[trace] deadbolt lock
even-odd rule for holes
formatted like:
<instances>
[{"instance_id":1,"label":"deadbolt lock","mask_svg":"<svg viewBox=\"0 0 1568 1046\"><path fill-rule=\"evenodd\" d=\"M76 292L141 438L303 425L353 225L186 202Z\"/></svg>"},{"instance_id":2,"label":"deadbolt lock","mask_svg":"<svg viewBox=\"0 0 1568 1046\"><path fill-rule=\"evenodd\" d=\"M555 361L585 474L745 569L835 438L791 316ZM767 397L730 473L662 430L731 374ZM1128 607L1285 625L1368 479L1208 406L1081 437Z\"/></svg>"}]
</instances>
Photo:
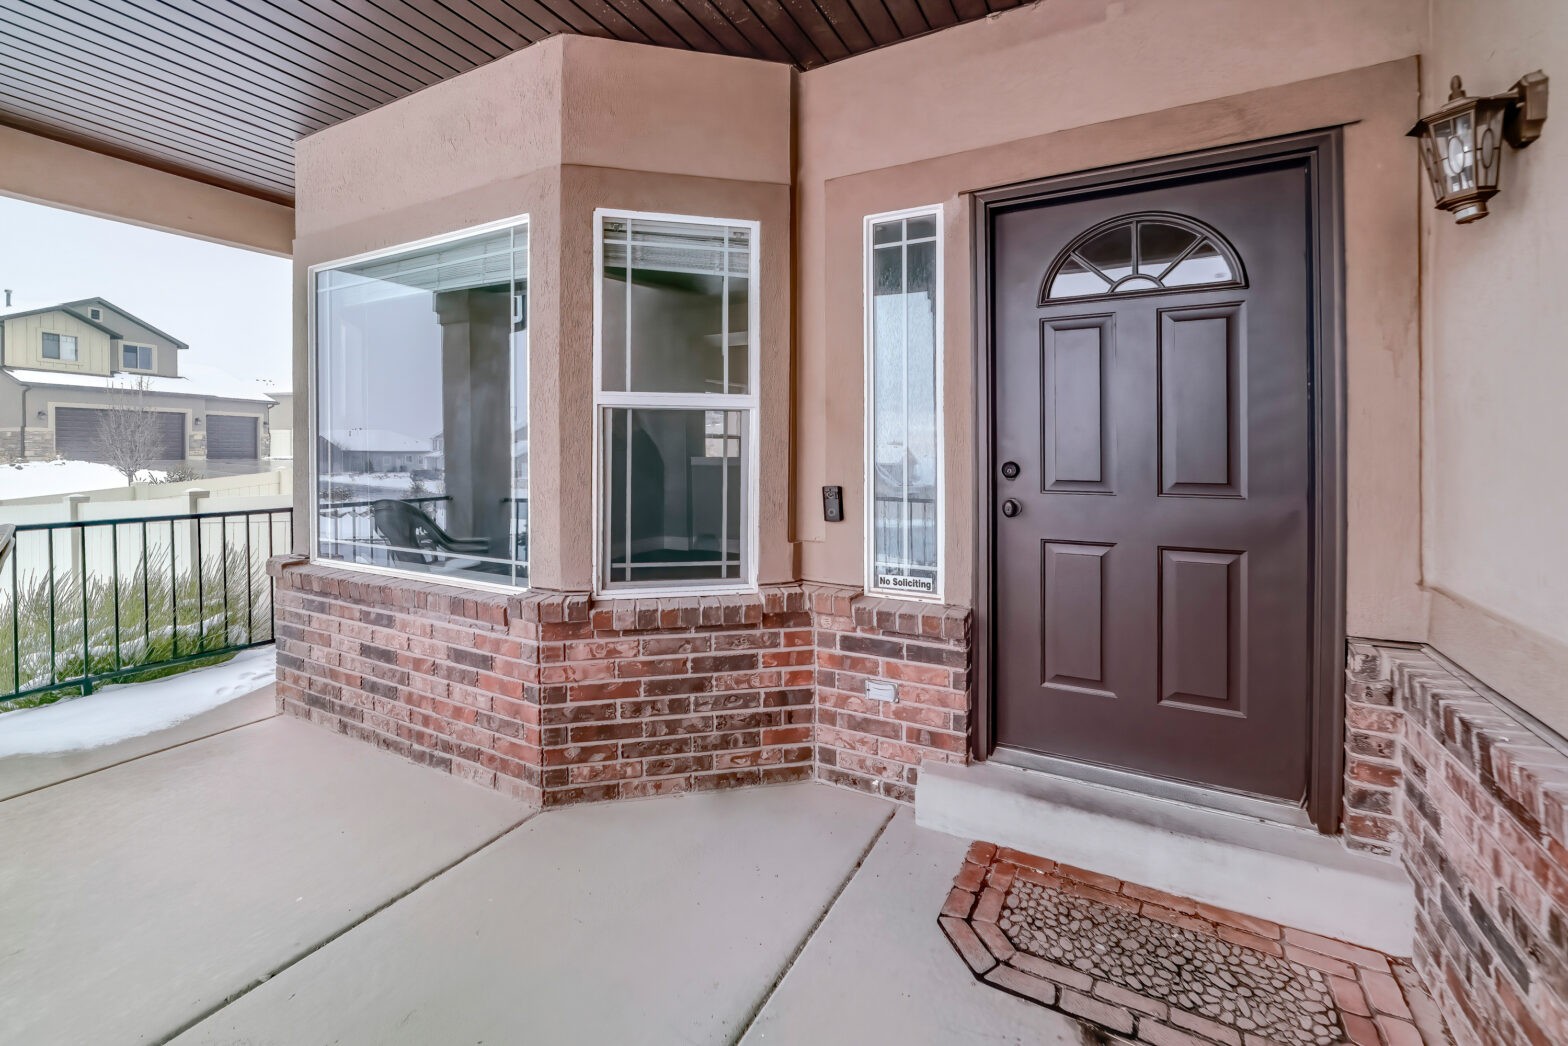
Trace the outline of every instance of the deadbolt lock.
<instances>
[{"instance_id":1,"label":"deadbolt lock","mask_svg":"<svg viewBox=\"0 0 1568 1046\"><path fill-rule=\"evenodd\" d=\"M1014 480L1020 475L1020 467L1015 461L1007 461L1001 465L1001 473L1004 478L1008 480Z\"/></svg>"}]
</instances>

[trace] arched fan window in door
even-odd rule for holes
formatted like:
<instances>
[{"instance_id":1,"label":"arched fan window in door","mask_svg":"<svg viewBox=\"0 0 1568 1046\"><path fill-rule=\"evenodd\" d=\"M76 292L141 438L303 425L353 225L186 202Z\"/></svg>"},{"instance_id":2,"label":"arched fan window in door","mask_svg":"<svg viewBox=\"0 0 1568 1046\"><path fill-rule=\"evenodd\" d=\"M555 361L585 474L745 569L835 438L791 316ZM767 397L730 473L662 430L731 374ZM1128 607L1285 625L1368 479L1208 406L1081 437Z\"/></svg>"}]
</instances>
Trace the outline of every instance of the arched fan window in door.
<instances>
[{"instance_id":1,"label":"arched fan window in door","mask_svg":"<svg viewBox=\"0 0 1568 1046\"><path fill-rule=\"evenodd\" d=\"M1216 230L1191 218L1166 212L1146 212L1119 216L1091 227L1069 243L1048 269L1040 294L1041 306L1061 301L1107 298L1206 288L1246 286L1245 272L1236 251Z\"/></svg>"}]
</instances>

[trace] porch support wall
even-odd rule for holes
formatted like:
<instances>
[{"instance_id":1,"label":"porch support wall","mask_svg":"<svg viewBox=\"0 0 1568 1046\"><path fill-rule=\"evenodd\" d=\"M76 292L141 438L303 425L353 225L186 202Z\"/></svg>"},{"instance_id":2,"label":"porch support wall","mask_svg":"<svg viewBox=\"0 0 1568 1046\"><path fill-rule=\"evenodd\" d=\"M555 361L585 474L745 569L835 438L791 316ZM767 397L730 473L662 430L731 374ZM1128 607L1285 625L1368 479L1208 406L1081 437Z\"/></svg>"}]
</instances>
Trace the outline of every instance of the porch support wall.
<instances>
[{"instance_id":1,"label":"porch support wall","mask_svg":"<svg viewBox=\"0 0 1568 1046\"><path fill-rule=\"evenodd\" d=\"M911 801L921 762L962 762L967 752L967 611L892 600L866 600L850 590L796 584L766 585L753 595L598 600L588 592L481 592L279 558L274 561L279 708L431 767L546 807L814 778L906 802ZM900 699L891 705L866 699L867 678L896 680Z\"/></svg>"},{"instance_id":2,"label":"porch support wall","mask_svg":"<svg viewBox=\"0 0 1568 1046\"><path fill-rule=\"evenodd\" d=\"M1414 884L1418 905L1414 960L1459 1042L1568 1042L1568 750L1523 713L1421 646L1352 641L1347 666L1349 773L1346 798L1347 831L1360 834L1363 847L1398 856Z\"/></svg>"}]
</instances>

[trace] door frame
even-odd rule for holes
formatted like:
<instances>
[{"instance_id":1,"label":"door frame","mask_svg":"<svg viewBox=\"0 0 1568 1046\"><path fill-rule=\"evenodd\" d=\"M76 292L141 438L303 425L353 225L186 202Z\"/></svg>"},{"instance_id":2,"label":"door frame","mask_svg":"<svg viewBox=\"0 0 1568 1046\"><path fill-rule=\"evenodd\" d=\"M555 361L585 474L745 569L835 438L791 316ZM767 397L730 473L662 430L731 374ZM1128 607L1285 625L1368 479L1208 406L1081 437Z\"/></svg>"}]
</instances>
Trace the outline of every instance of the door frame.
<instances>
[{"instance_id":1,"label":"door frame","mask_svg":"<svg viewBox=\"0 0 1568 1046\"><path fill-rule=\"evenodd\" d=\"M1309 541L1313 606L1310 614L1308 715L1309 771L1305 810L1313 825L1323 834L1336 834L1340 824L1344 772L1342 659L1345 648L1345 346L1341 131L1331 129L1079 172L971 193L974 340L975 496L973 671L971 754L977 760L989 759L995 747L995 528L997 524L994 431L995 361L992 328L992 220L998 211L1028 204L1065 201L1115 188L1153 187L1195 176L1266 166L1282 160L1305 160L1308 172L1309 240L1313 246L1310 405L1312 427Z\"/></svg>"}]
</instances>

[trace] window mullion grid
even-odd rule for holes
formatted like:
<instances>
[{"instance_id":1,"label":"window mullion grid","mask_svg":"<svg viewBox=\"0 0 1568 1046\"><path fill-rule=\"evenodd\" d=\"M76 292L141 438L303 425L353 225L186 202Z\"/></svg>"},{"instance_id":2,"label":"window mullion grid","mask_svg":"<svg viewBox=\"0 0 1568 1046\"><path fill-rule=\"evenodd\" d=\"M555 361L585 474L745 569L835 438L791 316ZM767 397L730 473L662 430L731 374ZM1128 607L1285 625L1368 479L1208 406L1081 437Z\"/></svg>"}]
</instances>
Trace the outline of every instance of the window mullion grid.
<instances>
[{"instance_id":1,"label":"window mullion grid","mask_svg":"<svg viewBox=\"0 0 1568 1046\"><path fill-rule=\"evenodd\" d=\"M720 413L720 520L719 562L721 580L729 579L728 536L728 505L729 413L725 411ZM720 254L721 274L720 286L721 302L721 328L718 339L721 356L721 391L728 395L731 390L729 375L730 352L729 339L729 312L730 234L726 226L723 230L723 243Z\"/></svg>"},{"instance_id":2,"label":"window mullion grid","mask_svg":"<svg viewBox=\"0 0 1568 1046\"><path fill-rule=\"evenodd\" d=\"M736 394L724 395L713 393L652 393L608 391L602 391L597 394L597 402L602 406L613 406L649 409L744 410L754 409L757 397L751 394Z\"/></svg>"},{"instance_id":3,"label":"window mullion grid","mask_svg":"<svg viewBox=\"0 0 1568 1046\"><path fill-rule=\"evenodd\" d=\"M727 433L729 420L729 412L720 412L721 431L719 465L720 469L720 527L719 558L721 579L727 580L729 573L728 547L727 543L728 529L728 462L729 458Z\"/></svg>"},{"instance_id":4,"label":"window mullion grid","mask_svg":"<svg viewBox=\"0 0 1568 1046\"><path fill-rule=\"evenodd\" d=\"M613 442L612 416L619 410L626 417L625 536L621 582L633 583L632 536L633 418L636 412L718 411L722 420L719 458L720 478L719 584L731 584L728 534L729 460L743 458L742 440L737 436L733 454L729 434L730 421L755 427L758 403L755 387L755 287L748 297L748 373L745 393L730 393L730 296L732 247L728 223L686 219L695 223L723 228L725 239L720 251L721 330L719 334L722 392L635 392L632 380L633 324L632 294L636 220L628 217L625 241L627 291L624 318L624 381L622 390L605 390L603 374L596 376L594 397L607 447ZM607 559L602 576L609 583L614 583L613 546L608 533L603 538ZM595 464L609 479L610 456ZM745 548L734 561L737 579L746 554ZM600 228L601 246L621 241L606 236ZM742 507L741 535L747 533L746 507ZM753 235L747 249L754 253L757 246ZM604 265L601 252L599 279L603 280ZM748 265L747 280L755 274Z\"/></svg>"},{"instance_id":5,"label":"window mullion grid","mask_svg":"<svg viewBox=\"0 0 1568 1046\"><path fill-rule=\"evenodd\" d=\"M731 391L729 371L730 357L729 334L730 329L729 314L730 242L729 228L725 227L724 232L724 241L721 253L721 330L719 334L721 357L722 392L728 395Z\"/></svg>"},{"instance_id":6,"label":"window mullion grid","mask_svg":"<svg viewBox=\"0 0 1568 1046\"><path fill-rule=\"evenodd\" d=\"M625 505L624 538L623 581L628 582L632 580L633 559L632 540L632 478L634 473L633 450L633 424L634 410L628 409L625 416L626 436L626 456L624 501ZM631 288L628 283L628 301Z\"/></svg>"},{"instance_id":7,"label":"window mullion grid","mask_svg":"<svg viewBox=\"0 0 1568 1046\"><path fill-rule=\"evenodd\" d=\"M517 288L516 273L516 228L508 230L507 257L508 279L506 311L507 377L508 417L507 421L508 471L508 500L505 506L510 518L505 528L508 544L507 554L509 575L513 586L517 584L517 518L516 507L517 487L517 459L516 366L515 352Z\"/></svg>"}]
</instances>

